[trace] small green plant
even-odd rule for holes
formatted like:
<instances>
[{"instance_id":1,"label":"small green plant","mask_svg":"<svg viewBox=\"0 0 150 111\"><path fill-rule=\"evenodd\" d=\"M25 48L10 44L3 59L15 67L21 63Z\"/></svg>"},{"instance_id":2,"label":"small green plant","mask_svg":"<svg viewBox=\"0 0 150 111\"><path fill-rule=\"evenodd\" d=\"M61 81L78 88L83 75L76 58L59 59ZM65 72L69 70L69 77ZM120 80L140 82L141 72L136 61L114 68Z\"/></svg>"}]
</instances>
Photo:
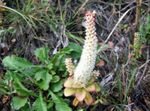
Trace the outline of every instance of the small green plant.
<instances>
[{"instance_id":1,"label":"small green plant","mask_svg":"<svg viewBox=\"0 0 150 111\"><path fill-rule=\"evenodd\" d=\"M142 56L143 56L142 53L142 47L145 45L149 45L150 43L150 15L147 15L147 18L146 23L141 24L140 29L139 27L139 32L137 33L135 33L134 42L133 49L135 50L133 52L135 57L138 58Z\"/></svg>"},{"instance_id":2,"label":"small green plant","mask_svg":"<svg viewBox=\"0 0 150 111\"><path fill-rule=\"evenodd\" d=\"M81 47L75 44L71 43L70 44L70 45L60 51L51 58L48 56L49 50L47 47L45 49L44 47L36 49L34 53L35 53L35 55L38 60L39 64L34 64L27 60L23 58L15 56L15 55L5 57L3 60L3 64L6 68L6 73L4 77L1 81L0 90L1 94L7 94L12 97L11 102L11 108L16 110L25 111L48 111L46 110L55 111L71 111L71 109L63 98L63 89L62 91L64 81L66 76L65 69L65 65L63 61L65 60L66 56L73 55L76 53L76 57L80 57L80 53ZM73 46L77 46L74 49Z\"/></svg>"}]
</instances>

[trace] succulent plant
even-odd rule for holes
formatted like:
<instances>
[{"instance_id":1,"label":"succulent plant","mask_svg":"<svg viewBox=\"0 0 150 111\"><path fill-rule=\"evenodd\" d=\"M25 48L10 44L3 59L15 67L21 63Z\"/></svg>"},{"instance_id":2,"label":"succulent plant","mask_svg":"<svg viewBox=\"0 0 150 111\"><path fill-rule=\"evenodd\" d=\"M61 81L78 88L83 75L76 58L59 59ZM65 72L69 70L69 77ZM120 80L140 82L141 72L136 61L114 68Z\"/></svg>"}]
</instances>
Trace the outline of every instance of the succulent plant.
<instances>
[{"instance_id":1,"label":"succulent plant","mask_svg":"<svg viewBox=\"0 0 150 111\"><path fill-rule=\"evenodd\" d=\"M97 41L95 25L95 11L91 12L92 11L88 11L85 15L86 25L86 33L85 40L84 44L83 49L80 60L75 69L71 59L72 58L67 58L65 62L66 64L67 71L69 72L70 77L65 81L64 86L65 87L64 91L64 95L68 97L74 95L75 97L75 99L73 101L73 105L76 106L77 106L79 102L86 101L84 102L88 105L91 105L93 102L94 101L91 94L89 93L93 92L97 92L100 91L100 87L99 86L95 81L94 74L93 70L95 66L97 50Z\"/></svg>"},{"instance_id":2,"label":"succulent plant","mask_svg":"<svg viewBox=\"0 0 150 111\"><path fill-rule=\"evenodd\" d=\"M95 92L99 92L100 90L100 88L98 84L96 83L94 78L91 78L91 79L86 86L87 87L82 87L82 86L76 83L75 84L72 77L69 77L65 83L64 84L65 89L64 90L64 94L66 97L74 95L75 97L75 99L73 101L73 105L76 106L77 106L79 102L86 101L84 102L88 105L90 105L94 102L93 98L90 93Z\"/></svg>"},{"instance_id":3,"label":"succulent plant","mask_svg":"<svg viewBox=\"0 0 150 111\"><path fill-rule=\"evenodd\" d=\"M74 74L74 78L75 82L77 82L86 85L88 80L90 80L91 77L93 73L92 72L95 66L96 57L97 51L97 41L95 25L95 11L91 12L89 11L85 14L86 30L85 42L83 48L83 49L80 60L76 68L75 69Z\"/></svg>"}]
</instances>

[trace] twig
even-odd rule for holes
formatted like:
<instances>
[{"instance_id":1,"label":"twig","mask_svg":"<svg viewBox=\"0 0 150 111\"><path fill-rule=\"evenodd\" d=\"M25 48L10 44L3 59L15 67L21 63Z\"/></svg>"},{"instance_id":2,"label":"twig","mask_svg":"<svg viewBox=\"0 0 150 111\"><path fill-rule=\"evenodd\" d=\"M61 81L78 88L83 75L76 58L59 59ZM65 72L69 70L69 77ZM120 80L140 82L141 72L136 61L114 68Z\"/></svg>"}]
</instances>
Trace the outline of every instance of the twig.
<instances>
[{"instance_id":1,"label":"twig","mask_svg":"<svg viewBox=\"0 0 150 111\"><path fill-rule=\"evenodd\" d=\"M142 66L139 67L139 70L144 67L144 69L142 74L137 84L137 88L139 85L143 77L144 77L145 74L148 66L148 63L150 62L149 56L150 57L150 55L149 55L149 49L147 49L147 59L146 62ZM145 66L145 67L144 66ZM138 71L139 72L139 71Z\"/></svg>"},{"instance_id":2,"label":"twig","mask_svg":"<svg viewBox=\"0 0 150 111\"><path fill-rule=\"evenodd\" d=\"M127 9L133 5L134 2L135 4L135 0L133 1L132 1L127 5L120 10L120 12L121 12ZM121 5L122 5L122 4L121 3Z\"/></svg>"},{"instance_id":3,"label":"twig","mask_svg":"<svg viewBox=\"0 0 150 111\"><path fill-rule=\"evenodd\" d=\"M133 9L134 8L136 7L134 7L129 9L119 18L119 20L118 21L110 33L104 43L106 44L115 30L116 30L117 27L123 19L127 14L127 13Z\"/></svg>"},{"instance_id":4,"label":"twig","mask_svg":"<svg viewBox=\"0 0 150 111\"><path fill-rule=\"evenodd\" d=\"M139 71L141 69L150 62L150 59L148 59L145 63L141 65L138 69Z\"/></svg>"},{"instance_id":5,"label":"twig","mask_svg":"<svg viewBox=\"0 0 150 111\"><path fill-rule=\"evenodd\" d=\"M138 28L140 23L139 19L140 19L141 12L141 8L142 0L136 0L136 5L137 3L136 10L136 15L135 19L136 31Z\"/></svg>"}]
</instances>

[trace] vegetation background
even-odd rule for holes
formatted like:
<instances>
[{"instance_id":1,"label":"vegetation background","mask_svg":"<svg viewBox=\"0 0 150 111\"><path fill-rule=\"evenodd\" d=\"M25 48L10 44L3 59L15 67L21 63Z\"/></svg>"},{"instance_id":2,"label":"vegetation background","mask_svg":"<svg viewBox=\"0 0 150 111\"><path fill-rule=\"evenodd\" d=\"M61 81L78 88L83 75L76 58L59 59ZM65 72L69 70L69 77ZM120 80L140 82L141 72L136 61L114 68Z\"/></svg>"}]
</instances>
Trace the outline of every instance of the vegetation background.
<instances>
[{"instance_id":1,"label":"vegetation background","mask_svg":"<svg viewBox=\"0 0 150 111\"><path fill-rule=\"evenodd\" d=\"M86 110L95 111L150 111L150 0L0 0L0 109L3 111L51 111L88 111ZM66 57L72 57L75 63L79 60L84 42L85 28L84 16L87 10L96 10L96 28L97 36L99 41L97 62L95 68L99 72L97 75L97 81L102 90L98 93L93 94L95 101L91 107L84 104L74 107L71 105L72 98L66 98L63 94L63 86L64 80L68 77L65 66L64 61Z\"/></svg>"}]
</instances>

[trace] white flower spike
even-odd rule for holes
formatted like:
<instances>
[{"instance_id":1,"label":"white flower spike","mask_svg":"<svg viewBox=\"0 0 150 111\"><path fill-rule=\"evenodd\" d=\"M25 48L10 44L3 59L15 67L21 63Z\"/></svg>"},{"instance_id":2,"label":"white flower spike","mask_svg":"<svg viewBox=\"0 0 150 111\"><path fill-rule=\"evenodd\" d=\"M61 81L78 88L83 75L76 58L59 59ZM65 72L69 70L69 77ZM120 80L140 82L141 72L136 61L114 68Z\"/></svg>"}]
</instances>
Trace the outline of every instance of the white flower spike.
<instances>
[{"instance_id":1,"label":"white flower spike","mask_svg":"<svg viewBox=\"0 0 150 111\"><path fill-rule=\"evenodd\" d=\"M89 11L88 11L85 16L86 28L86 33L85 40L84 44L83 49L80 60L76 68L75 67L74 76L74 81L75 83L79 83L83 85L86 85L87 83L91 78L92 75L93 77L93 73L92 73L95 66L97 51L97 40L98 42L96 35L95 20L95 16L96 12L94 10L93 12Z\"/></svg>"},{"instance_id":2,"label":"white flower spike","mask_svg":"<svg viewBox=\"0 0 150 111\"><path fill-rule=\"evenodd\" d=\"M74 66L72 62L72 59L71 58L67 58L65 61L66 69L67 67L67 73L68 71L70 76L73 75L74 70Z\"/></svg>"}]
</instances>

